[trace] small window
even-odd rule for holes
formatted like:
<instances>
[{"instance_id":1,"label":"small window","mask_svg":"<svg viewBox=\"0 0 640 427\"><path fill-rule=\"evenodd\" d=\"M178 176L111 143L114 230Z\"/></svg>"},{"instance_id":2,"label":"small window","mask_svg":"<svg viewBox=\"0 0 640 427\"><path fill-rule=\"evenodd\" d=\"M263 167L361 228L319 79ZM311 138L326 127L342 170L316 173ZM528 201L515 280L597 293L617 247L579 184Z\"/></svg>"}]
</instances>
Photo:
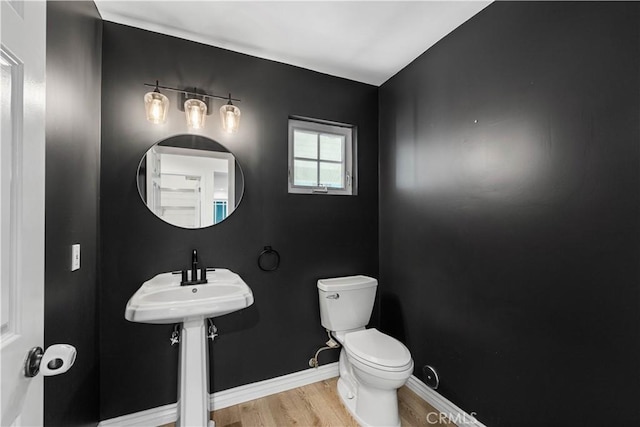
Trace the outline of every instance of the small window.
<instances>
[{"instance_id":1,"label":"small window","mask_svg":"<svg viewBox=\"0 0 640 427\"><path fill-rule=\"evenodd\" d=\"M353 162L354 126L299 119L289 119L289 193L352 195L356 194L353 173Z\"/></svg>"}]
</instances>

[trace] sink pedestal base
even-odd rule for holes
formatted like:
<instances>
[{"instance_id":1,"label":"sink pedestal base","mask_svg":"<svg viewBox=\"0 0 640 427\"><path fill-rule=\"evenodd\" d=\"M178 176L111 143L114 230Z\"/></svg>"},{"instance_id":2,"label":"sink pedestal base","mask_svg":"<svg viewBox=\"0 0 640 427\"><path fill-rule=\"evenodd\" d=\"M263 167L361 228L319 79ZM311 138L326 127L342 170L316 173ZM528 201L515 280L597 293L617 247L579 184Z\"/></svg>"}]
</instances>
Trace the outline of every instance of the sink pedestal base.
<instances>
[{"instance_id":1,"label":"sink pedestal base","mask_svg":"<svg viewBox=\"0 0 640 427\"><path fill-rule=\"evenodd\" d=\"M206 332L206 319L183 321L180 339L180 350L178 388L178 413L177 426L193 426L212 427L214 422L209 420L209 392L208 388L209 378L208 342Z\"/></svg>"}]
</instances>

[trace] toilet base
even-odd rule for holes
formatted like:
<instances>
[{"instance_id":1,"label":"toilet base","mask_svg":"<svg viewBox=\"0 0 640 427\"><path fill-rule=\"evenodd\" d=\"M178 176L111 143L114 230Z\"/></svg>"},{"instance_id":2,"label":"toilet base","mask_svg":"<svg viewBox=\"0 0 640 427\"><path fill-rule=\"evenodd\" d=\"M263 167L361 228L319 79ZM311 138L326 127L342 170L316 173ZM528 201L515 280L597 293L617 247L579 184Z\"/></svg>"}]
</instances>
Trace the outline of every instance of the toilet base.
<instances>
[{"instance_id":1,"label":"toilet base","mask_svg":"<svg viewBox=\"0 0 640 427\"><path fill-rule=\"evenodd\" d=\"M353 392L343 378L339 378L337 384L338 393L342 402L356 422L363 427L374 427L379 426L400 427L400 422L398 414L397 392L395 390L379 394L380 390L374 391L376 395L374 397L360 386L357 391ZM386 408L385 413L381 414L377 412L379 408Z\"/></svg>"}]
</instances>

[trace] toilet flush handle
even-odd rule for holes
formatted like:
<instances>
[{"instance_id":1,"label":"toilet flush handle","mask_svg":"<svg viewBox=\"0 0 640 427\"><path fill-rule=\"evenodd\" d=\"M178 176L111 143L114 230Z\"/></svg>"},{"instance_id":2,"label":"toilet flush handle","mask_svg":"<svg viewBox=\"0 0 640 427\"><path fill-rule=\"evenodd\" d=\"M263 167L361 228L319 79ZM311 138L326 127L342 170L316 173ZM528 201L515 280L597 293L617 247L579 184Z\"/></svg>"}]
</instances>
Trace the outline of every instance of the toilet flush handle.
<instances>
[{"instance_id":1,"label":"toilet flush handle","mask_svg":"<svg viewBox=\"0 0 640 427\"><path fill-rule=\"evenodd\" d=\"M339 295L340 294L336 293L334 294L332 294L325 297L328 299L339 299Z\"/></svg>"}]
</instances>

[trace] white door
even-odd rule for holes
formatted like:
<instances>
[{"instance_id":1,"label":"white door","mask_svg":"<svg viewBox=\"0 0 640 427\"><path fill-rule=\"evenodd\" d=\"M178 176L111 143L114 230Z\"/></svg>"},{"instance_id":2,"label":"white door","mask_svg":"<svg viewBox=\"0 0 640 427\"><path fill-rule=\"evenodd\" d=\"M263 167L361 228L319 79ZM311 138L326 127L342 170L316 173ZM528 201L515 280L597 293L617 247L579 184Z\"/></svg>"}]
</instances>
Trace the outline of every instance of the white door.
<instances>
[{"instance_id":1,"label":"white door","mask_svg":"<svg viewBox=\"0 0 640 427\"><path fill-rule=\"evenodd\" d=\"M45 1L1 0L1 21L0 40L2 79L0 96L1 108L0 193L0 233L1 327L0 335L1 393L0 426L37 426L43 424L43 383L42 374L30 379L24 376L24 365L27 353L33 347L44 345L44 206L45 184L45 67L46 5Z\"/></svg>"}]
</instances>

